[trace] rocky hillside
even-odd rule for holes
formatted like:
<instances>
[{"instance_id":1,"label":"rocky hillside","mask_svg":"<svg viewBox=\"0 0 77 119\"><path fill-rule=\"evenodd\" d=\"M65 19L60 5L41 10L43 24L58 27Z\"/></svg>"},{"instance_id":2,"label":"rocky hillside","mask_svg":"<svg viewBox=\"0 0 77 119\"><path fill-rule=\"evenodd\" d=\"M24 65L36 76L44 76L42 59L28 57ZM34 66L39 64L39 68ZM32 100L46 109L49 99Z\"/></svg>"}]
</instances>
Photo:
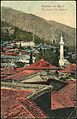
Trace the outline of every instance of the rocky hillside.
<instances>
[{"instance_id":1,"label":"rocky hillside","mask_svg":"<svg viewBox=\"0 0 77 119\"><path fill-rule=\"evenodd\" d=\"M29 32L28 32L17 27L12 25L11 24L4 21L1 21L1 40L6 41L12 40L10 41L14 40L15 41L19 40L17 41L23 41L21 40L28 42L29 41L33 41L33 33ZM39 43L43 40L38 37L39 36L34 35L34 42L37 43ZM38 41L39 41L40 42L38 42Z\"/></svg>"},{"instance_id":2,"label":"rocky hillside","mask_svg":"<svg viewBox=\"0 0 77 119\"><path fill-rule=\"evenodd\" d=\"M27 32L31 32L35 34L41 38L42 38L46 41L53 42L51 41L56 39L57 42L59 42L60 38L60 34L63 33L64 39L65 44L69 46L74 46L75 44L75 29L71 27L65 25L52 21L47 21L44 19L39 17L32 14L29 14L19 11L9 8L6 7L2 7L1 13L2 12L1 16L1 20L6 21L6 22L18 27L19 28L23 30L26 30Z\"/></svg>"}]
</instances>

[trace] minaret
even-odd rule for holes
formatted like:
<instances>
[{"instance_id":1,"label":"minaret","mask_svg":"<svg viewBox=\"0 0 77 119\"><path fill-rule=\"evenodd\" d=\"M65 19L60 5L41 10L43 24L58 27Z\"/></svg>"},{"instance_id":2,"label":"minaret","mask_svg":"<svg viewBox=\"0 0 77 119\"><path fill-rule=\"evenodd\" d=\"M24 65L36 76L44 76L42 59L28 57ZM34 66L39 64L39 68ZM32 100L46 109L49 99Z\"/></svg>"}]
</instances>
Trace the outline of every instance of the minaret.
<instances>
[{"instance_id":1,"label":"minaret","mask_svg":"<svg viewBox=\"0 0 77 119\"><path fill-rule=\"evenodd\" d=\"M63 37L61 33L60 42L59 41L60 45L60 56L59 65L60 67L64 66L64 46Z\"/></svg>"}]
</instances>

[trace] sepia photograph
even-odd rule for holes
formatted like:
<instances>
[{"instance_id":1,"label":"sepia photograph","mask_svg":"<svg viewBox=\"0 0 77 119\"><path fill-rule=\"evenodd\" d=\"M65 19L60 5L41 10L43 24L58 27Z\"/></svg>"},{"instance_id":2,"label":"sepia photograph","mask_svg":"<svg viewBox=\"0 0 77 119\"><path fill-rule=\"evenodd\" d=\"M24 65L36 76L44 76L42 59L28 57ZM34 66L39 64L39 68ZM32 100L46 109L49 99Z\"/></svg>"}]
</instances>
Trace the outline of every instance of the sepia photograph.
<instances>
[{"instance_id":1,"label":"sepia photograph","mask_svg":"<svg viewBox=\"0 0 77 119\"><path fill-rule=\"evenodd\" d=\"M76 1L59 1L53 0L55 1L1 1L1 48L0 46L1 54L1 119L72 119L76 118L77 107L76 106L77 102L76 95Z\"/></svg>"}]
</instances>

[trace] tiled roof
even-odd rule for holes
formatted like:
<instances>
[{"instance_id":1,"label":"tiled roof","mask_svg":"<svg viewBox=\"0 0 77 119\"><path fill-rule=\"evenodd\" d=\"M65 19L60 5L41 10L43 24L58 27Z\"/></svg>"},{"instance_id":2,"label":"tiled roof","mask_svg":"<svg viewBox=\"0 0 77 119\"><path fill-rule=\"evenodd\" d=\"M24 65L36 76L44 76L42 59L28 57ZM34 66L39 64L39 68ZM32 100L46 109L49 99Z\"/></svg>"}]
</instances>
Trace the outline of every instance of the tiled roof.
<instances>
[{"instance_id":1,"label":"tiled roof","mask_svg":"<svg viewBox=\"0 0 77 119\"><path fill-rule=\"evenodd\" d=\"M18 80L24 78L26 76L36 73L41 72L38 70L31 70L25 69L25 66L21 72L21 68L20 71L20 72L15 73L12 75L3 79L4 80L9 79ZM44 61L44 59L41 59L41 60L35 63L28 66L27 68L55 68L55 66L49 64L48 62Z\"/></svg>"},{"instance_id":2,"label":"tiled roof","mask_svg":"<svg viewBox=\"0 0 77 119\"><path fill-rule=\"evenodd\" d=\"M22 68L16 68L15 70L12 68L1 68L1 73L2 77L1 75L2 78L0 79L4 80L8 79L11 80L9 79L17 80L29 75L35 73L39 72L38 71L30 70L25 70L23 66ZM4 79L3 76L6 75L6 77Z\"/></svg>"},{"instance_id":3,"label":"tiled roof","mask_svg":"<svg viewBox=\"0 0 77 119\"><path fill-rule=\"evenodd\" d=\"M3 80L7 80L6 79L18 80L26 77L27 76L38 72L39 71L29 70L25 70L18 72L8 77L5 77L7 78Z\"/></svg>"},{"instance_id":4,"label":"tiled roof","mask_svg":"<svg viewBox=\"0 0 77 119\"><path fill-rule=\"evenodd\" d=\"M32 68L55 68L57 67L48 63L48 62L43 59L39 60L38 62L34 62L36 63L30 65L29 67Z\"/></svg>"},{"instance_id":5,"label":"tiled roof","mask_svg":"<svg viewBox=\"0 0 77 119\"><path fill-rule=\"evenodd\" d=\"M5 55L7 55L15 56L19 55L14 52L6 52L2 54Z\"/></svg>"},{"instance_id":6,"label":"tiled roof","mask_svg":"<svg viewBox=\"0 0 77 119\"><path fill-rule=\"evenodd\" d=\"M1 74L4 75L10 75L14 74L14 69L12 68L1 68Z\"/></svg>"},{"instance_id":7,"label":"tiled roof","mask_svg":"<svg viewBox=\"0 0 77 119\"><path fill-rule=\"evenodd\" d=\"M36 84L27 83L29 84L25 83L27 84L23 83L19 82L21 83L16 83L12 82L14 83L8 82L1 82L1 86L4 87L8 87L12 88L10 87L17 89L23 89L21 88L26 89L30 89L34 91L33 93L37 93L41 91L41 89L43 89L45 90L46 89L47 85L44 84L44 85L36 83ZM51 87L52 89L52 86ZM45 88L45 89L44 89L44 88Z\"/></svg>"},{"instance_id":8,"label":"tiled roof","mask_svg":"<svg viewBox=\"0 0 77 119\"><path fill-rule=\"evenodd\" d=\"M8 68L10 67L6 68L1 68L1 72L5 73L6 71L6 73L9 72L15 72L13 73L18 72L24 70L24 67L19 68L15 68L15 71L14 68Z\"/></svg>"},{"instance_id":9,"label":"tiled roof","mask_svg":"<svg viewBox=\"0 0 77 119\"><path fill-rule=\"evenodd\" d=\"M29 82L28 83L41 82L43 81L41 77L40 78L40 74L39 76L38 74L34 76L27 79L25 79L21 82L27 82L25 83Z\"/></svg>"},{"instance_id":10,"label":"tiled roof","mask_svg":"<svg viewBox=\"0 0 77 119\"><path fill-rule=\"evenodd\" d=\"M37 105L34 101L27 98L24 98L31 93L31 90L24 90L8 89L1 89L1 115L2 117L10 119L11 118L46 118L47 116L41 108L37 106Z\"/></svg>"},{"instance_id":11,"label":"tiled roof","mask_svg":"<svg viewBox=\"0 0 77 119\"><path fill-rule=\"evenodd\" d=\"M46 118L46 114L45 113L42 109L37 106L37 105L33 100L29 99L26 99L22 101L23 105L28 107L26 108L32 113L34 117L39 118Z\"/></svg>"},{"instance_id":12,"label":"tiled roof","mask_svg":"<svg viewBox=\"0 0 77 119\"><path fill-rule=\"evenodd\" d=\"M53 91L51 95L51 108L52 110L61 108L74 107L75 107L76 101L76 81L74 80L69 80L69 84L68 84L60 90L58 91Z\"/></svg>"},{"instance_id":13,"label":"tiled roof","mask_svg":"<svg viewBox=\"0 0 77 119\"><path fill-rule=\"evenodd\" d=\"M69 65L65 68L62 70L60 70L60 72L67 73L72 73L76 71L76 64L71 64Z\"/></svg>"},{"instance_id":14,"label":"tiled roof","mask_svg":"<svg viewBox=\"0 0 77 119\"><path fill-rule=\"evenodd\" d=\"M1 68L1 79L4 80L9 76L11 76L20 71L24 69L18 69L14 70L14 68Z\"/></svg>"},{"instance_id":15,"label":"tiled roof","mask_svg":"<svg viewBox=\"0 0 77 119\"><path fill-rule=\"evenodd\" d=\"M24 67L19 67L21 68L15 68L15 70L16 72L24 70Z\"/></svg>"},{"instance_id":16,"label":"tiled roof","mask_svg":"<svg viewBox=\"0 0 77 119\"><path fill-rule=\"evenodd\" d=\"M8 51L6 50L10 50L10 48L4 47L3 46L3 50Z\"/></svg>"}]
</instances>

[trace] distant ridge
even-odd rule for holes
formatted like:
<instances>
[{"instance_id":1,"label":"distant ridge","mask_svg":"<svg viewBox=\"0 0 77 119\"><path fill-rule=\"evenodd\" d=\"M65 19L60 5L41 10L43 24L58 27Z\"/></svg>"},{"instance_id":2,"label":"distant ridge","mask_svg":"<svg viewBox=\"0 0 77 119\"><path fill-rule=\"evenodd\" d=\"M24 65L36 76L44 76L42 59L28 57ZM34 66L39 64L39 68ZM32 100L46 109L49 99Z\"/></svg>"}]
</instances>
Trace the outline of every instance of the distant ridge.
<instances>
[{"instance_id":1,"label":"distant ridge","mask_svg":"<svg viewBox=\"0 0 77 119\"><path fill-rule=\"evenodd\" d=\"M40 17L36 16L32 14L25 13L17 10L15 10L11 8L5 7L0 8L2 9L1 12L2 12L1 16L1 20L6 21L8 23L12 24L13 26L17 26L19 28L23 30L25 30L29 32L31 32L35 34L41 38L42 38L46 41L53 42L51 41L56 40L57 43L59 43L60 39L60 34L63 33L64 39L65 44L68 46L75 46L75 33L76 29L73 28L65 25L63 24L61 24L51 20L52 21L48 21Z\"/></svg>"}]
</instances>

